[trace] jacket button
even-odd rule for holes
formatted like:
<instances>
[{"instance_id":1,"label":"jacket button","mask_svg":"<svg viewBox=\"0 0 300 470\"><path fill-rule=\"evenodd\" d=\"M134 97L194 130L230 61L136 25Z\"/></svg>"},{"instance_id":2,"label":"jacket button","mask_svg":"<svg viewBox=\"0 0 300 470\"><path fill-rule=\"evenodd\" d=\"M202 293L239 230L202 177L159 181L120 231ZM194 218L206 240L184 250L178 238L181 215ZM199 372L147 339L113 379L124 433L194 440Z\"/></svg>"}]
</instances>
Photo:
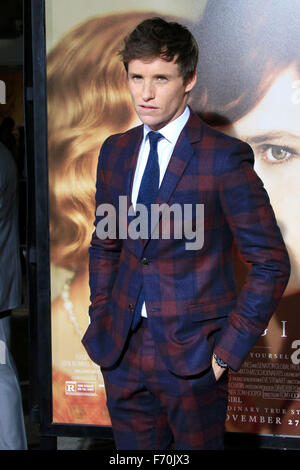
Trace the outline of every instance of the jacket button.
<instances>
[{"instance_id":1,"label":"jacket button","mask_svg":"<svg viewBox=\"0 0 300 470\"><path fill-rule=\"evenodd\" d=\"M141 263L144 265L149 265L149 260L146 258L142 258Z\"/></svg>"},{"instance_id":2,"label":"jacket button","mask_svg":"<svg viewBox=\"0 0 300 470\"><path fill-rule=\"evenodd\" d=\"M132 310L133 312L134 308L133 304L129 304L128 307L131 312Z\"/></svg>"}]
</instances>

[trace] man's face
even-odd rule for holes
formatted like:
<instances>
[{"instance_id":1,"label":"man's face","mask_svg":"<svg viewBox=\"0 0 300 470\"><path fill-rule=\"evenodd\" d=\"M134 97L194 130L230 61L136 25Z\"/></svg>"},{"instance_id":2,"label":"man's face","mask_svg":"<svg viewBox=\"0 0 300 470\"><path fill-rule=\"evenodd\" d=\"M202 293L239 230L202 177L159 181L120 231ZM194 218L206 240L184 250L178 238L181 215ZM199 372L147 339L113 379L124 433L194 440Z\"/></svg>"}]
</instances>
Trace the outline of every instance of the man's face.
<instances>
[{"instance_id":1,"label":"man's face","mask_svg":"<svg viewBox=\"0 0 300 470\"><path fill-rule=\"evenodd\" d=\"M180 74L179 68L175 61L169 62L160 58L155 58L150 60L135 59L130 61L128 65L128 80L129 88L135 109L141 121L149 126L152 130L158 130L182 114L186 106L188 97L188 93L193 87L196 81L196 77L193 77L188 83L184 83L183 77Z\"/></svg>"}]
</instances>

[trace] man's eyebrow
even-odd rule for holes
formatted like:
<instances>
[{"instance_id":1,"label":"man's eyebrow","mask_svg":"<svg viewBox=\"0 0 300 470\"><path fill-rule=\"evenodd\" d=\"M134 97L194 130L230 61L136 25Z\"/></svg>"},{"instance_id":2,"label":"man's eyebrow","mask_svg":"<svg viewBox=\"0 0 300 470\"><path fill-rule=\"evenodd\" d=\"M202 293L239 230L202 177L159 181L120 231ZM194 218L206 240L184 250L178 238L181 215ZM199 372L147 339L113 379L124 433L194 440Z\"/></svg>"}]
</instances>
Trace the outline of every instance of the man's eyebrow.
<instances>
[{"instance_id":1,"label":"man's eyebrow","mask_svg":"<svg viewBox=\"0 0 300 470\"><path fill-rule=\"evenodd\" d=\"M266 132L245 138L244 140L248 142L249 144L254 143L258 144L266 141L279 140L287 140L285 139L300 141L300 136L298 135L283 131L275 131L277 130L273 131Z\"/></svg>"},{"instance_id":2,"label":"man's eyebrow","mask_svg":"<svg viewBox=\"0 0 300 470\"><path fill-rule=\"evenodd\" d=\"M170 78L172 75L168 73L161 72L161 73L158 72L153 75L154 78L163 77ZM139 72L130 71L132 72L128 72L128 75L132 77L133 76L141 76L142 78L143 74Z\"/></svg>"}]
</instances>

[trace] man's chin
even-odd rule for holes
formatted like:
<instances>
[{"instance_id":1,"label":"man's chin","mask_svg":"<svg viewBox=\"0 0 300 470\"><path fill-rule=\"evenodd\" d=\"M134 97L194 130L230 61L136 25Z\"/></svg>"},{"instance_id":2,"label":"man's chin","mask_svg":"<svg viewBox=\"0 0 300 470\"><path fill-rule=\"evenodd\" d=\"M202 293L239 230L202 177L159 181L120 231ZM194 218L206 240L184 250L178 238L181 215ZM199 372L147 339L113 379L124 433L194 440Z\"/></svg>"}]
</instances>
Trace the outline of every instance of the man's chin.
<instances>
[{"instance_id":1,"label":"man's chin","mask_svg":"<svg viewBox=\"0 0 300 470\"><path fill-rule=\"evenodd\" d=\"M162 128L165 124L159 120L151 119L147 116L139 115L139 118L143 124L145 124L153 130L156 131Z\"/></svg>"}]
</instances>

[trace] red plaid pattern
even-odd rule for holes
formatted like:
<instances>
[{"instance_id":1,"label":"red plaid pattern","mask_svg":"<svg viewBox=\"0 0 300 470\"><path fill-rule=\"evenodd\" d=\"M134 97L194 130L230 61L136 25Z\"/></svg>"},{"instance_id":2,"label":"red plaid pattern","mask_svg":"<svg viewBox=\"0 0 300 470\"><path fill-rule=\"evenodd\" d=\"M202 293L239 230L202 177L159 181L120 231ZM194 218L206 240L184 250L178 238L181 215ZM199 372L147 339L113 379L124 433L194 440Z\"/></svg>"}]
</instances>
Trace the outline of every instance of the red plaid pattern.
<instances>
[{"instance_id":1,"label":"red plaid pattern","mask_svg":"<svg viewBox=\"0 0 300 470\"><path fill-rule=\"evenodd\" d=\"M116 446L120 450L168 450L172 443L172 448L183 450L218 450L223 449L223 443L227 402L227 372L223 374L220 380L216 382L212 368L195 376L187 378L175 376L167 369L158 352L149 328L143 325L135 333L131 334L128 347L119 365L110 369L102 370L108 398L107 404L111 419Z\"/></svg>"},{"instance_id":2,"label":"red plaid pattern","mask_svg":"<svg viewBox=\"0 0 300 470\"><path fill-rule=\"evenodd\" d=\"M160 357L168 370L185 377L198 374L210 367L212 350L237 371L250 350L266 327L279 301L288 281L290 268L288 255L265 189L253 168L254 154L248 145L210 128L192 113L178 140L155 202L159 204L204 204L204 245L200 250L189 251L185 250L186 239L175 239L172 230L170 239L112 239L100 240L94 232L90 250L91 323L82 341L91 358L104 368L111 367L119 360L127 341L139 290L143 284L150 331ZM109 137L102 147L99 160L96 199L96 206L103 203L113 204L119 215L119 195L130 195L139 147L142 137L142 125L125 133ZM234 239L250 269L245 285L238 297L236 291L232 259L232 248ZM127 208L132 204L128 196ZM95 225L102 219L98 215ZM140 262L146 257L148 264Z\"/></svg>"}]
</instances>

